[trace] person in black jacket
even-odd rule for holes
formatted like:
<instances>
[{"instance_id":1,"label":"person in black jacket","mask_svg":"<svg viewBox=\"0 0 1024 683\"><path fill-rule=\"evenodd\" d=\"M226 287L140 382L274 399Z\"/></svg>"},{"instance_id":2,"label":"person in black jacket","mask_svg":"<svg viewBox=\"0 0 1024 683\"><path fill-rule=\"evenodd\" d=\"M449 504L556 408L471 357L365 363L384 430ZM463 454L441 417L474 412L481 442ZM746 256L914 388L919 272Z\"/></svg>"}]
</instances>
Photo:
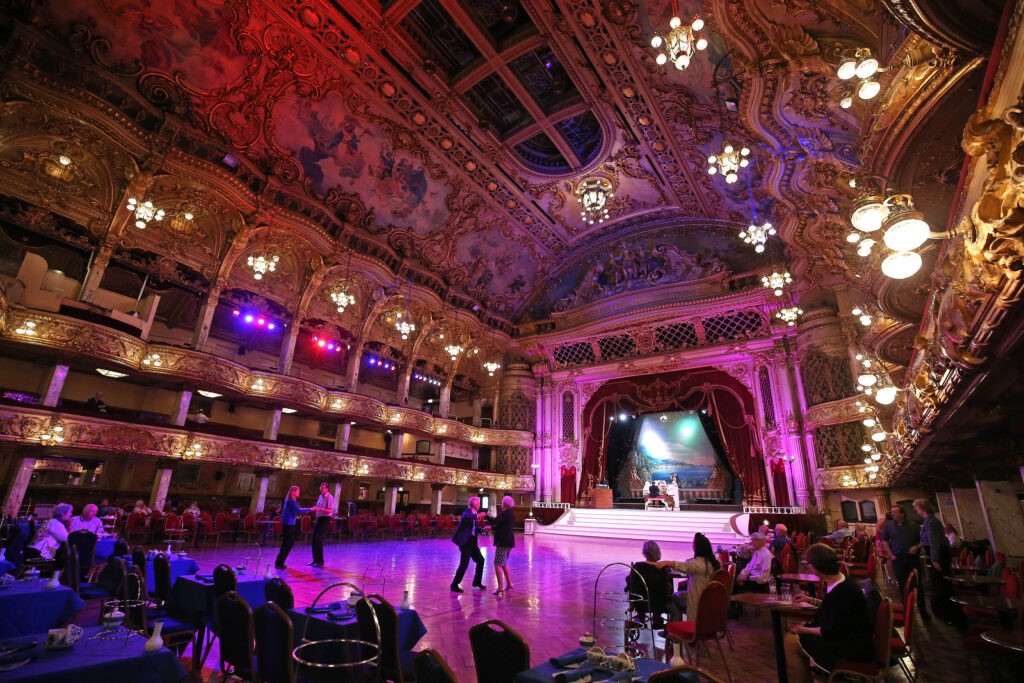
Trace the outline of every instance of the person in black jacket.
<instances>
[{"instance_id":1,"label":"person in black jacket","mask_svg":"<svg viewBox=\"0 0 1024 683\"><path fill-rule=\"evenodd\" d=\"M492 520L491 525L494 541L495 554L494 559L494 568L497 587L493 594L499 596L505 591L510 591L514 588L511 580L507 563L509 555L515 544L513 527L515 522L515 518L513 510L514 500L511 496L505 496L501 503L502 511ZM502 588L502 576L504 576L505 588Z\"/></svg>"},{"instance_id":2,"label":"person in black jacket","mask_svg":"<svg viewBox=\"0 0 1024 683\"><path fill-rule=\"evenodd\" d=\"M482 580L484 569L484 559L478 547L478 539L479 529L478 514L480 507L480 498L475 496L469 499L469 506L462 513L459 524L451 540L460 548L460 562L456 574L450 587L452 592L460 593L464 592L459 585L464 576L469 564L469 559L473 559L475 566L473 586L482 590L485 589Z\"/></svg>"},{"instance_id":3,"label":"person in black jacket","mask_svg":"<svg viewBox=\"0 0 1024 683\"><path fill-rule=\"evenodd\" d=\"M825 582L826 594L820 601L804 595L798 596L793 601L820 606L814 620L790 633L784 639L789 680L794 683L811 683L811 663L830 672L838 660L869 662L874 660L873 627L869 619L866 597L856 581L842 574L839 568L839 558L833 549L823 544L815 544L808 548L803 559L810 565L812 572Z\"/></svg>"}]
</instances>

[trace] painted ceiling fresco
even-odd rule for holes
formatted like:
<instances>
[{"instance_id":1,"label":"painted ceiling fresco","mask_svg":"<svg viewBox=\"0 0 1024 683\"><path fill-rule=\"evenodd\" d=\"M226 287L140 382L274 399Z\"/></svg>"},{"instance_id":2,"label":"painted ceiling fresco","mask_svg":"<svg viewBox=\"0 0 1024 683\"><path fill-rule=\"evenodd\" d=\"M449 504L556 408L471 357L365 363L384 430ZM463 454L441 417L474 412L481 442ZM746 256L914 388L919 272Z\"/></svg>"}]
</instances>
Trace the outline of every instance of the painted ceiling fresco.
<instances>
[{"instance_id":1,"label":"painted ceiling fresco","mask_svg":"<svg viewBox=\"0 0 1024 683\"><path fill-rule=\"evenodd\" d=\"M404 3L250 0L51 0L41 4L35 24L131 83L154 105L179 116L250 163L279 186L314 199L346 225L342 232L394 250L406 268L430 273L507 321L526 321L592 298L656 285L649 272L610 286L606 275L586 275L594 254L672 245L700 264L715 263L737 275L785 264L813 284L832 281L846 273L837 250L821 251L814 241L831 232L846 201L842 181L857 169L861 109L842 110L829 84L840 51L855 45L877 45L894 22L874 0L780 3L684 0L678 7L684 18L704 12L709 46L683 71L656 66L649 38L665 31L673 10L670 0L557 1L557 6L532 0L455 2L432 0ZM591 225L582 219L575 191L581 181L597 175L614 187L608 220ZM752 149L751 166L732 185L706 173L706 158L728 141ZM760 256L733 236L755 218L773 221L780 233ZM634 237L669 223L677 233L658 243Z\"/></svg>"}]
</instances>

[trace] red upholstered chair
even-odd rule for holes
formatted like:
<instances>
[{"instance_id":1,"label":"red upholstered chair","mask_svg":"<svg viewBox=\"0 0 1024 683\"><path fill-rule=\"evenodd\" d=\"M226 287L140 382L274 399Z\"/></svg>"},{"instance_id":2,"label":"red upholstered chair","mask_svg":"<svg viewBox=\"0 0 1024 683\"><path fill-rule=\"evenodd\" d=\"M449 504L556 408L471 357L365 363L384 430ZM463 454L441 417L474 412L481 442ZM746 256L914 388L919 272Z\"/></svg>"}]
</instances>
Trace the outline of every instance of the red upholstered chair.
<instances>
[{"instance_id":1,"label":"red upholstered chair","mask_svg":"<svg viewBox=\"0 0 1024 683\"><path fill-rule=\"evenodd\" d=\"M904 625L904 615L906 608L908 596L911 591L916 591L919 579L918 570L914 568L909 575L905 585L904 598L904 603L901 605L893 605L894 619L894 625L899 627Z\"/></svg>"},{"instance_id":2,"label":"red upholstered chair","mask_svg":"<svg viewBox=\"0 0 1024 683\"><path fill-rule=\"evenodd\" d=\"M729 599L726 587L714 580L706 585L699 599L696 619L692 621L669 622L666 628L666 661L671 661L672 653L671 643L678 642L685 649L687 645L692 645L695 656L695 665L700 667L700 642L715 641L726 668L728 679L732 681L728 661L721 646L720 639L725 635L728 603Z\"/></svg>"},{"instance_id":3,"label":"red upholstered chair","mask_svg":"<svg viewBox=\"0 0 1024 683\"><path fill-rule=\"evenodd\" d=\"M911 590L907 596L907 610L905 616L904 634L902 638L894 633L892 637L892 656L904 672L909 680L915 680L915 676L905 660L909 660L916 667L916 663L913 658L913 637L915 630L915 613L917 594L916 590Z\"/></svg>"},{"instance_id":4,"label":"red upholstered chair","mask_svg":"<svg viewBox=\"0 0 1024 683\"><path fill-rule=\"evenodd\" d=\"M860 662L841 660L837 661L827 681L840 680L850 676L872 680L885 681L888 670L891 666L892 644L892 601L888 598L884 598L876 614L873 638L875 653L875 660L871 662Z\"/></svg>"},{"instance_id":5,"label":"red upholstered chair","mask_svg":"<svg viewBox=\"0 0 1024 683\"><path fill-rule=\"evenodd\" d=\"M184 539L186 533L183 527L183 522L181 517L173 513L169 513L165 518L164 529L164 533L165 541L179 541Z\"/></svg>"},{"instance_id":6,"label":"red upholstered chair","mask_svg":"<svg viewBox=\"0 0 1024 683\"><path fill-rule=\"evenodd\" d=\"M126 539L130 544L132 535L138 535L145 539L148 532L145 523L145 516L141 513L132 513L127 518L125 527Z\"/></svg>"},{"instance_id":7,"label":"red upholstered chair","mask_svg":"<svg viewBox=\"0 0 1024 683\"><path fill-rule=\"evenodd\" d=\"M262 530L257 527L257 519L255 515L249 514L245 516L243 523L243 531L246 536L246 541L249 542L258 541L262 534Z\"/></svg>"},{"instance_id":8,"label":"red upholstered chair","mask_svg":"<svg viewBox=\"0 0 1024 683\"><path fill-rule=\"evenodd\" d=\"M310 516L306 515L301 517L300 528L302 535L306 538L307 542L311 542L314 529Z\"/></svg>"},{"instance_id":9,"label":"red upholstered chair","mask_svg":"<svg viewBox=\"0 0 1024 683\"><path fill-rule=\"evenodd\" d=\"M1007 598L1013 600L1019 599L1021 595L1021 577L1017 573L1009 572L1008 574L1004 573L1004 579L1006 583L1000 587L1000 597ZM971 619L992 619L997 625L1000 614L998 610L980 607L964 606L963 611L964 615Z\"/></svg>"},{"instance_id":10,"label":"red upholstered chair","mask_svg":"<svg viewBox=\"0 0 1024 683\"><path fill-rule=\"evenodd\" d=\"M163 534L165 521L163 512L158 510L154 510L149 517L150 522L149 529L151 537L155 539Z\"/></svg>"},{"instance_id":11,"label":"red upholstered chair","mask_svg":"<svg viewBox=\"0 0 1024 683\"><path fill-rule=\"evenodd\" d=\"M796 573L797 567L797 563L792 545L785 545L780 553L781 557L782 573Z\"/></svg>"},{"instance_id":12,"label":"red upholstered chair","mask_svg":"<svg viewBox=\"0 0 1024 683\"><path fill-rule=\"evenodd\" d=\"M205 547L206 542L214 536L214 520L208 513L202 512L197 522L197 539L201 534L203 545Z\"/></svg>"}]
</instances>

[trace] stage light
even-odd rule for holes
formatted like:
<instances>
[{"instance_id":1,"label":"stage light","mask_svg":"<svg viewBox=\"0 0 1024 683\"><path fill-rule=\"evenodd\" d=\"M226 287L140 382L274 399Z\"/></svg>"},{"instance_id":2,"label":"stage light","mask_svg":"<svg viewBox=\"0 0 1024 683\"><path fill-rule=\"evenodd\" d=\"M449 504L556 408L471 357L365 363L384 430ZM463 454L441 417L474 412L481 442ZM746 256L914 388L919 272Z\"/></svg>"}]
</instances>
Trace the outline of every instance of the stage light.
<instances>
[{"instance_id":1,"label":"stage light","mask_svg":"<svg viewBox=\"0 0 1024 683\"><path fill-rule=\"evenodd\" d=\"M245 322L250 323L252 323L254 319L254 316L250 314L246 314L244 318Z\"/></svg>"},{"instance_id":2,"label":"stage light","mask_svg":"<svg viewBox=\"0 0 1024 683\"><path fill-rule=\"evenodd\" d=\"M266 322L264 318L260 317L256 321L258 325L263 326L267 323Z\"/></svg>"},{"instance_id":3,"label":"stage light","mask_svg":"<svg viewBox=\"0 0 1024 683\"><path fill-rule=\"evenodd\" d=\"M659 418L661 422L666 422L668 418L667 419L667 415L662 414Z\"/></svg>"},{"instance_id":4,"label":"stage light","mask_svg":"<svg viewBox=\"0 0 1024 683\"><path fill-rule=\"evenodd\" d=\"M377 361L378 360L374 357L370 357L368 360L369 365L376 365Z\"/></svg>"},{"instance_id":5,"label":"stage light","mask_svg":"<svg viewBox=\"0 0 1024 683\"><path fill-rule=\"evenodd\" d=\"M385 363L384 366L385 369L390 369L391 366L390 363Z\"/></svg>"},{"instance_id":6,"label":"stage light","mask_svg":"<svg viewBox=\"0 0 1024 683\"><path fill-rule=\"evenodd\" d=\"M233 311L233 315L235 316L239 316L240 314L240 310L238 309L234 309Z\"/></svg>"},{"instance_id":7,"label":"stage light","mask_svg":"<svg viewBox=\"0 0 1024 683\"><path fill-rule=\"evenodd\" d=\"M317 343L318 346L322 348L326 346L326 341L324 340L319 340Z\"/></svg>"},{"instance_id":8,"label":"stage light","mask_svg":"<svg viewBox=\"0 0 1024 683\"><path fill-rule=\"evenodd\" d=\"M619 416L619 420L624 422L627 418L627 415L624 413L620 413Z\"/></svg>"}]
</instances>

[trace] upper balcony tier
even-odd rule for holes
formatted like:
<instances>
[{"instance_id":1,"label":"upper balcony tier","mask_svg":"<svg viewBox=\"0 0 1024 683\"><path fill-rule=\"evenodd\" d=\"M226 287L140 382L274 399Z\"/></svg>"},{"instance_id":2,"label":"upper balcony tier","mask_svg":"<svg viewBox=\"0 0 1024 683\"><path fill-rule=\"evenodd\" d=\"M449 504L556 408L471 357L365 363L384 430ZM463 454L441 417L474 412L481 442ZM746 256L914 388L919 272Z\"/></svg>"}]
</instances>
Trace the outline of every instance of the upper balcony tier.
<instances>
[{"instance_id":1,"label":"upper balcony tier","mask_svg":"<svg viewBox=\"0 0 1024 683\"><path fill-rule=\"evenodd\" d=\"M355 420L363 424L482 446L533 446L534 435L528 432L482 428L465 424L455 420L439 418L418 410L389 405L367 396L328 389L312 382L279 373L252 370L239 364L208 353L169 345L145 342L132 335L101 325L57 314L7 305L0 297L0 338L3 342L54 349L61 353L91 358L134 374L184 382L193 387L266 402L268 406L291 407L342 420Z\"/></svg>"}]
</instances>

